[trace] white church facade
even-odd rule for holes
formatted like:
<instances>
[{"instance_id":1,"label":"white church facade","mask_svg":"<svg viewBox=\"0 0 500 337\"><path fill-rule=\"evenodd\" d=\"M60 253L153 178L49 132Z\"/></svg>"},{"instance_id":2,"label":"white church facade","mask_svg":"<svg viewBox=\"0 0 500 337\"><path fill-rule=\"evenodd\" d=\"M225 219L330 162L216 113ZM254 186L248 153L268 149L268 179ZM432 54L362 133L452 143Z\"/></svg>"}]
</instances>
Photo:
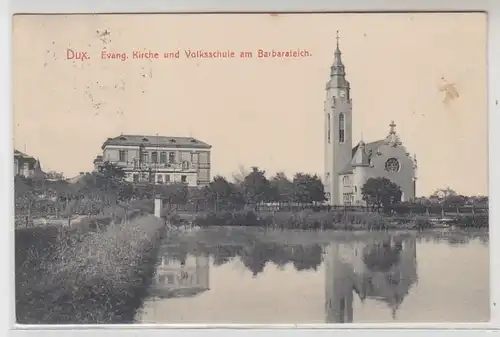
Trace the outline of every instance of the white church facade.
<instances>
[{"instance_id":1,"label":"white church facade","mask_svg":"<svg viewBox=\"0 0 500 337\"><path fill-rule=\"evenodd\" d=\"M389 134L383 139L367 143L362 140L353 148L352 126L352 101L350 93L350 84L347 80L337 36L337 46L334 56L334 62L331 67L330 78L326 85L326 97L324 105L325 121L324 152L324 184L328 205L364 205L362 193L362 187L369 178L384 177L398 185L402 191L402 201L409 201L415 197L416 173L416 155L411 156L403 145L395 130L396 125L393 120L390 124Z\"/></svg>"}]
</instances>

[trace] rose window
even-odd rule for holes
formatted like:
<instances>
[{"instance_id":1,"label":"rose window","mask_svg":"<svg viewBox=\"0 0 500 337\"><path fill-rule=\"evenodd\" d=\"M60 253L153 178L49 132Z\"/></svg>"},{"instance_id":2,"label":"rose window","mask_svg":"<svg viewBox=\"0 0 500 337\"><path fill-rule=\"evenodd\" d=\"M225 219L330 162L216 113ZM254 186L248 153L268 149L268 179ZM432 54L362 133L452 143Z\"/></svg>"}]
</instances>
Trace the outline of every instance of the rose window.
<instances>
[{"instance_id":1,"label":"rose window","mask_svg":"<svg viewBox=\"0 0 500 337\"><path fill-rule=\"evenodd\" d=\"M386 161L385 166L386 171L391 172L398 172L400 168L400 166L399 161L395 158L391 158Z\"/></svg>"}]
</instances>

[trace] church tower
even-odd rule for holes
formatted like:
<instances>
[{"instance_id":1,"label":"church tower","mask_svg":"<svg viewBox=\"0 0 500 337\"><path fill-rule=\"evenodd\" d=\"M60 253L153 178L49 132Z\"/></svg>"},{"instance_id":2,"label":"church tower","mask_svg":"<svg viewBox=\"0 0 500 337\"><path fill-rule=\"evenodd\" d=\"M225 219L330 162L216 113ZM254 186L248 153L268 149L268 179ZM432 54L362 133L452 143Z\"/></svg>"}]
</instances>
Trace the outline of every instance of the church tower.
<instances>
[{"instance_id":1,"label":"church tower","mask_svg":"<svg viewBox=\"0 0 500 337\"><path fill-rule=\"evenodd\" d=\"M324 149L325 175L324 180L325 190L330 205L337 205L341 204L341 198L339 190L339 179L338 174L350 163L352 156L352 104L350 94L350 85L345 76L345 68L342 62L341 53L339 46L339 37L337 32L337 44L334 56L334 62L331 67L330 78L326 85L326 98L324 103L325 125Z\"/></svg>"}]
</instances>

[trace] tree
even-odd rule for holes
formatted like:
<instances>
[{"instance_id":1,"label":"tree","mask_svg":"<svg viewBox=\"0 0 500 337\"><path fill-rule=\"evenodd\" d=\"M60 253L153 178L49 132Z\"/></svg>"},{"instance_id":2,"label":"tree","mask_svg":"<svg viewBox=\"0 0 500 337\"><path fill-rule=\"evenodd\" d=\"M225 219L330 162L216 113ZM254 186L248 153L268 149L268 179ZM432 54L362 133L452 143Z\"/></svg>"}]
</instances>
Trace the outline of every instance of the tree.
<instances>
[{"instance_id":1,"label":"tree","mask_svg":"<svg viewBox=\"0 0 500 337\"><path fill-rule=\"evenodd\" d=\"M430 196L432 197L436 197L440 200L446 202L447 198L451 196L455 196L457 195L456 191L453 190L448 187L440 189L438 189Z\"/></svg>"},{"instance_id":2,"label":"tree","mask_svg":"<svg viewBox=\"0 0 500 337\"><path fill-rule=\"evenodd\" d=\"M372 243L363 255L363 261L369 270L376 272L382 272L386 273L400 262L400 255L402 248L400 243L395 244L388 240L387 241Z\"/></svg>"},{"instance_id":3,"label":"tree","mask_svg":"<svg viewBox=\"0 0 500 337\"><path fill-rule=\"evenodd\" d=\"M361 190L363 197L367 204L373 206L373 208L378 207L378 208L401 202L402 191L399 186L388 179L383 177L379 177L377 178L370 178L366 181Z\"/></svg>"},{"instance_id":4,"label":"tree","mask_svg":"<svg viewBox=\"0 0 500 337\"><path fill-rule=\"evenodd\" d=\"M283 172L278 172L270 181L270 185L272 196L272 200L277 202L281 204L282 203L287 203L292 201L293 196L294 186L293 182L289 180Z\"/></svg>"},{"instance_id":5,"label":"tree","mask_svg":"<svg viewBox=\"0 0 500 337\"><path fill-rule=\"evenodd\" d=\"M233 173L232 177L235 184L243 184L243 182L246 176L250 173L243 165L239 165L238 171L234 173Z\"/></svg>"},{"instance_id":6,"label":"tree","mask_svg":"<svg viewBox=\"0 0 500 337\"><path fill-rule=\"evenodd\" d=\"M446 206L452 207L456 208L456 213L458 214L460 211L460 207L463 207L466 203L467 199L465 196L461 195L452 195L448 197L447 198L445 201Z\"/></svg>"},{"instance_id":7,"label":"tree","mask_svg":"<svg viewBox=\"0 0 500 337\"><path fill-rule=\"evenodd\" d=\"M158 185L154 186L156 194L158 194L171 205L183 205L187 203L188 193L188 189L187 184L183 183L176 183L174 184L162 185Z\"/></svg>"},{"instance_id":8,"label":"tree","mask_svg":"<svg viewBox=\"0 0 500 337\"><path fill-rule=\"evenodd\" d=\"M448 205L452 207L460 207L464 206L467 200L467 199L465 196L461 195L452 195L446 198L446 205Z\"/></svg>"},{"instance_id":9,"label":"tree","mask_svg":"<svg viewBox=\"0 0 500 337\"><path fill-rule=\"evenodd\" d=\"M128 202L135 198L137 194L137 191L135 187L132 183L127 182L123 182L119 187L118 192L118 200Z\"/></svg>"},{"instance_id":10,"label":"tree","mask_svg":"<svg viewBox=\"0 0 500 337\"><path fill-rule=\"evenodd\" d=\"M445 208L447 204L448 206L448 200L453 197L457 196L457 193L453 190L448 187L440 189L439 189L435 191L431 197L432 198L438 198L439 202L441 206L441 213L443 217L445 214ZM454 201L457 201L456 197Z\"/></svg>"},{"instance_id":11,"label":"tree","mask_svg":"<svg viewBox=\"0 0 500 337\"><path fill-rule=\"evenodd\" d=\"M474 197L470 197L468 201L469 202L474 206L483 207L488 207L489 203L489 199L488 196L472 196Z\"/></svg>"},{"instance_id":12,"label":"tree","mask_svg":"<svg viewBox=\"0 0 500 337\"><path fill-rule=\"evenodd\" d=\"M54 171L50 171L45 174L46 179L55 180L64 180L65 178L63 174L63 173L58 172Z\"/></svg>"},{"instance_id":13,"label":"tree","mask_svg":"<svg viewBox=\"0 0 500 337\"><path fill-rule=\"evenodd\" d=\"M110 162L106 161L99 168L97 175L97 183L100 189L104 191L110 191L117 188L119 184L123 182L126 175L122 168Z\"/></svg>"},{"instance_id":14,"label":"tree","mask_svg":"<svg viewBox=\"0 0 500 337\"><path fill-rule=\"evenodd\" d=\"M253 167L252 172L247 175L244 179L242 184L243 190L244 195L247 203L251 204L256 205L262 202L269 200L271 195L270 182L265 176L265 171L258 170L258 167Z\"/></svg>"},{"instance_id":15,"label":"tree","mask_svg":"<svg viewBox=\"0 0 500 337\"><path fill-rule=\"evenodd\" d=\"M204 190L204 195L213 206L215 206L216 210L220 210L222 208L241 208L245 203L244 197L241 192L235 184L231 183L225 178L221 176L216 176Z\"/></svg>"},{"instance_id":16,"label":"tree","mask_svg":"<svg viewBox=\"0 0 500 337\"><path fill-rule=\"evenodd\" d=\"M215 206L216 210L220 210L220 208L239 208L244 205L244 198L240 191L238 190L236 185L229 182L222 176L216 176L210 183L209 185L204 188L203 193L208 202Z\"/></svg>"},{"instance_id":17,"label":"tree","mask_svg":"<svg viewBox=\"0 0 500 337\"><path fill-rule=\"evenodd\" d=\"M294 177L293 182L293 200L298 203L309 204L316 202L322 202L326 200L323 183L322 183L320 178L316 175L313 175L301 173L297 173Z\"/></svg>"}]
</instances>

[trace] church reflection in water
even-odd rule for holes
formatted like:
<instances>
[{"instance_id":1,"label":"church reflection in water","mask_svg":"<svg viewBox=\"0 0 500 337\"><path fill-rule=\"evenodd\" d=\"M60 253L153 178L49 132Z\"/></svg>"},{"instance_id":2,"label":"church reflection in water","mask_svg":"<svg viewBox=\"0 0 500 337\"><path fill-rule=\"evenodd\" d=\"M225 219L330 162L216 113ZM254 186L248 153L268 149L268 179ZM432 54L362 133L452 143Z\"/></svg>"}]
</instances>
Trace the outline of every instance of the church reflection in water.
<instances>
[{"instance_id":1,"label":"church reflection in water","mask_svg":"<svg viewBox=\"0 0 500 337\"><path fill-rule=\"evenodd\" d=\"M398 309L411 288L417 282L416 237L407 234L395 235L388 234L378 238L364 238L364 240L331 242L325 245L315 244L280 244L269 242L254 242L250 244L204 245L197 242L191 245L185 245L181 243L172 243L162 246L152 285L149 291L150 296L145 302L138 317L139 321L157 320L156 310L168 304L160 299L196 297L210 290L210 264L216 268L238 258L255 279L265 272L265 266L270 262L282 270L290 263L296 271L309 271L317 274L319 266L323 263L325 276L325 323L353 323L353 303L357 297L362 301L383 301L395 319Z\"/></svg>"},{"instance_id":2,"label":"church reflection in water","mask_svg":"<svg viewBox=\"0 0 500 337\"><path fill-rule=\"evenodd\" d=\"M151 289L151 295L161 298L182 297L189 297L194 296L209 290L209 257L205 255L196 256L192 255L187 255L180 257L166 253L161 256L159 264L156 269L156 271Z\"/></svg>"},{"instance_id":3,"label":"church reflection in water","mask_svg":"<svg viewBox=\"0 0 500 337\"><path fill-rule=\"evenodd\" d=\"M358 296L363 301L370 299L385 302L395 319L398 308L411 288L417 281L416 241L413 236L388 236L384 240L367 242L337 243L331 243L325 249L324 259L325 269L325 285L326 289L325 298L326 323L348 323L353 322L353 306L354 296Z\"/></svg>"}]
</instances>

